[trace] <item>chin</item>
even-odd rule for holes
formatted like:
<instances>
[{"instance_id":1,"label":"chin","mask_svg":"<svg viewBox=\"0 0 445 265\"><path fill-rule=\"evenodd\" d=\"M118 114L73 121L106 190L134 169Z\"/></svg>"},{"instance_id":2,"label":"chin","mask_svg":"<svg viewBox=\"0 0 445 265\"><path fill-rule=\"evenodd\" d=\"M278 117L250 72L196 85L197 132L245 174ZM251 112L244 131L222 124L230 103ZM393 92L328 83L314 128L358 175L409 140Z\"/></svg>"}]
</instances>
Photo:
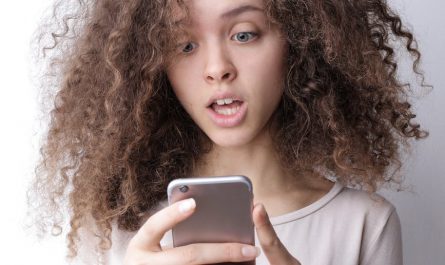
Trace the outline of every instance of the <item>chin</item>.
<instances>
[{"instance_id":1,"label":"chin","mask_svg":"<svg viewBox=\"0 0 445 265\"><path fill-rule=\"evenodd\" d=\"M208 134L208 136L215 145L222 147L239 147L248 144L252 141L254 137L253 135L249 135L245 133L228 133L220 132L222 133L214 134Z\"/></svg>"}]
</instances>

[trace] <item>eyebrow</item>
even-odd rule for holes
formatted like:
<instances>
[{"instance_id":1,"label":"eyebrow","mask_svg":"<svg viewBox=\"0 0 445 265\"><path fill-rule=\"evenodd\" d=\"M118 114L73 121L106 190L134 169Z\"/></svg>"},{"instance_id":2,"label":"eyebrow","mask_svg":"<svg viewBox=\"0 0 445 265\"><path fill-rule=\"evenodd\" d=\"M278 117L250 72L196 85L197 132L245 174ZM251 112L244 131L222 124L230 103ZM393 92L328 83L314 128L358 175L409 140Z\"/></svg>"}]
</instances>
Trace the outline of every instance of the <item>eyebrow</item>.
<instances>
[{"instance_id":1,"label":"eyebrow","mask_svg":"<svg viewBox=\"0 0 445 265\"><path fill-rule=\"evenodd\" d=\"M242 13L250 11L256 11L263 12L263 9L250 5L243 5L236 8L230 10L224 13L219 18L226 19L240 15Z\"/></svg>"},{"instance_id":2,"label":"eyebrow","mask_svg":"<svg viewBox=\"0 0 445 265\"><path fill-rule=\"evenodd\" d=\"M238 7L237 7L226 12L220 15L220 18L226 20L237 16L243 13L251 11L263 12L264 10L258 7L251 5L243 5ZM185 19L181 19L179 20L174 22L175 25L182 24L182 23L184 20Z\"/></svg>"}]
</instances>

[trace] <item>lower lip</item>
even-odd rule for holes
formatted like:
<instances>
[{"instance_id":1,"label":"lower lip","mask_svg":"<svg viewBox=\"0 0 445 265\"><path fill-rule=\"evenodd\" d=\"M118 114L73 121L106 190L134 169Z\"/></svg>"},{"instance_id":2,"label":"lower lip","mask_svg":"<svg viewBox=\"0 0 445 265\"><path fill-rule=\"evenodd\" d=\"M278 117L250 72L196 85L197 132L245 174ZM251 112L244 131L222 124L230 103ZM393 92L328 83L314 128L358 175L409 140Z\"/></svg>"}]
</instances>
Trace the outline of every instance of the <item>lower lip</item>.
<instances>
[{"instance_id":1,"label":"lower lip","mask_svg":"<svg viewBox=\"0 0 445 265\"><path fill-rule=\"evenodd\" d=\"M225 115L215 112L210 106L207 110L212 121L218 126L228 128L237 126L242 123L246 115L247 111L247 103L243 102L240 106L237 112L231 115Z\"/></svg>"}]
</instances>

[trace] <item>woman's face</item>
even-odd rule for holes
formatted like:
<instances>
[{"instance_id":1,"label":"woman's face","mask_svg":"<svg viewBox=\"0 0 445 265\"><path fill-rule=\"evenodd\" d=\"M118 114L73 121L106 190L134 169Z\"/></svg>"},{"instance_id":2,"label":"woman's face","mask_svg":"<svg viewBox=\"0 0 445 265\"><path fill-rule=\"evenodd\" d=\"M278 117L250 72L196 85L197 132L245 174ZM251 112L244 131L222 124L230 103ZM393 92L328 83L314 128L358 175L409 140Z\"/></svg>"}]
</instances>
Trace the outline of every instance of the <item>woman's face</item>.
<instances>
[{"instance_id":1,"label":"woman's face","mask_svg":"<svg viewBox=\"0 0 445 265\"><path fill-rule=\"evenodd\" d=\"M287 45L277 28L268 25L266 16L263 11L264 5L262 0L227 0L223 1L201 0L192 0L186 2L190 10L190 23L185 25L188 33L183 36L188 36L180 42L177 50L178 54L167 70L167 75L177 97L185 109L196 123L208 136L214 143L220 146L241 146L251 142L265 133L266 127L278 105L283 92L285 65L285 58L287 51Z\"/></svg>"}]
</instances>

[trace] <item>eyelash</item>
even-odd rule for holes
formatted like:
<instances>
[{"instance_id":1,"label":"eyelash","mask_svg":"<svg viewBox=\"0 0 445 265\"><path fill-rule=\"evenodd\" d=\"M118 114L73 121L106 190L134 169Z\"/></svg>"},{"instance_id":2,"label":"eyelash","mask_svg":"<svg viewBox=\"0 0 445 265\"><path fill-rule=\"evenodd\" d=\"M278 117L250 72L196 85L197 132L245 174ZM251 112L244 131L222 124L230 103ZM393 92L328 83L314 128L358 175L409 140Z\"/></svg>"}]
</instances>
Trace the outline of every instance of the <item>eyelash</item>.
<instances>
[{"instance_id":1,"label":"eyelash","mask_svg":"<svg viewBox=\"0 0 445 265\"><path fill-rule=\"evenodd\" d=\"M257 38L259 34L254 32L239 32L235 34L230 38L232 39L236 36L238 36L240 34L247 34L251 36L249 40L245 42L240 42L243 43L247 43L251 41L253 39ZM185 46L180 52L186 55L190 54L193 51L185 52L184 53ZM188 42L186 46L192 43L190 42Z\"/></svg>"}]
</instances>

